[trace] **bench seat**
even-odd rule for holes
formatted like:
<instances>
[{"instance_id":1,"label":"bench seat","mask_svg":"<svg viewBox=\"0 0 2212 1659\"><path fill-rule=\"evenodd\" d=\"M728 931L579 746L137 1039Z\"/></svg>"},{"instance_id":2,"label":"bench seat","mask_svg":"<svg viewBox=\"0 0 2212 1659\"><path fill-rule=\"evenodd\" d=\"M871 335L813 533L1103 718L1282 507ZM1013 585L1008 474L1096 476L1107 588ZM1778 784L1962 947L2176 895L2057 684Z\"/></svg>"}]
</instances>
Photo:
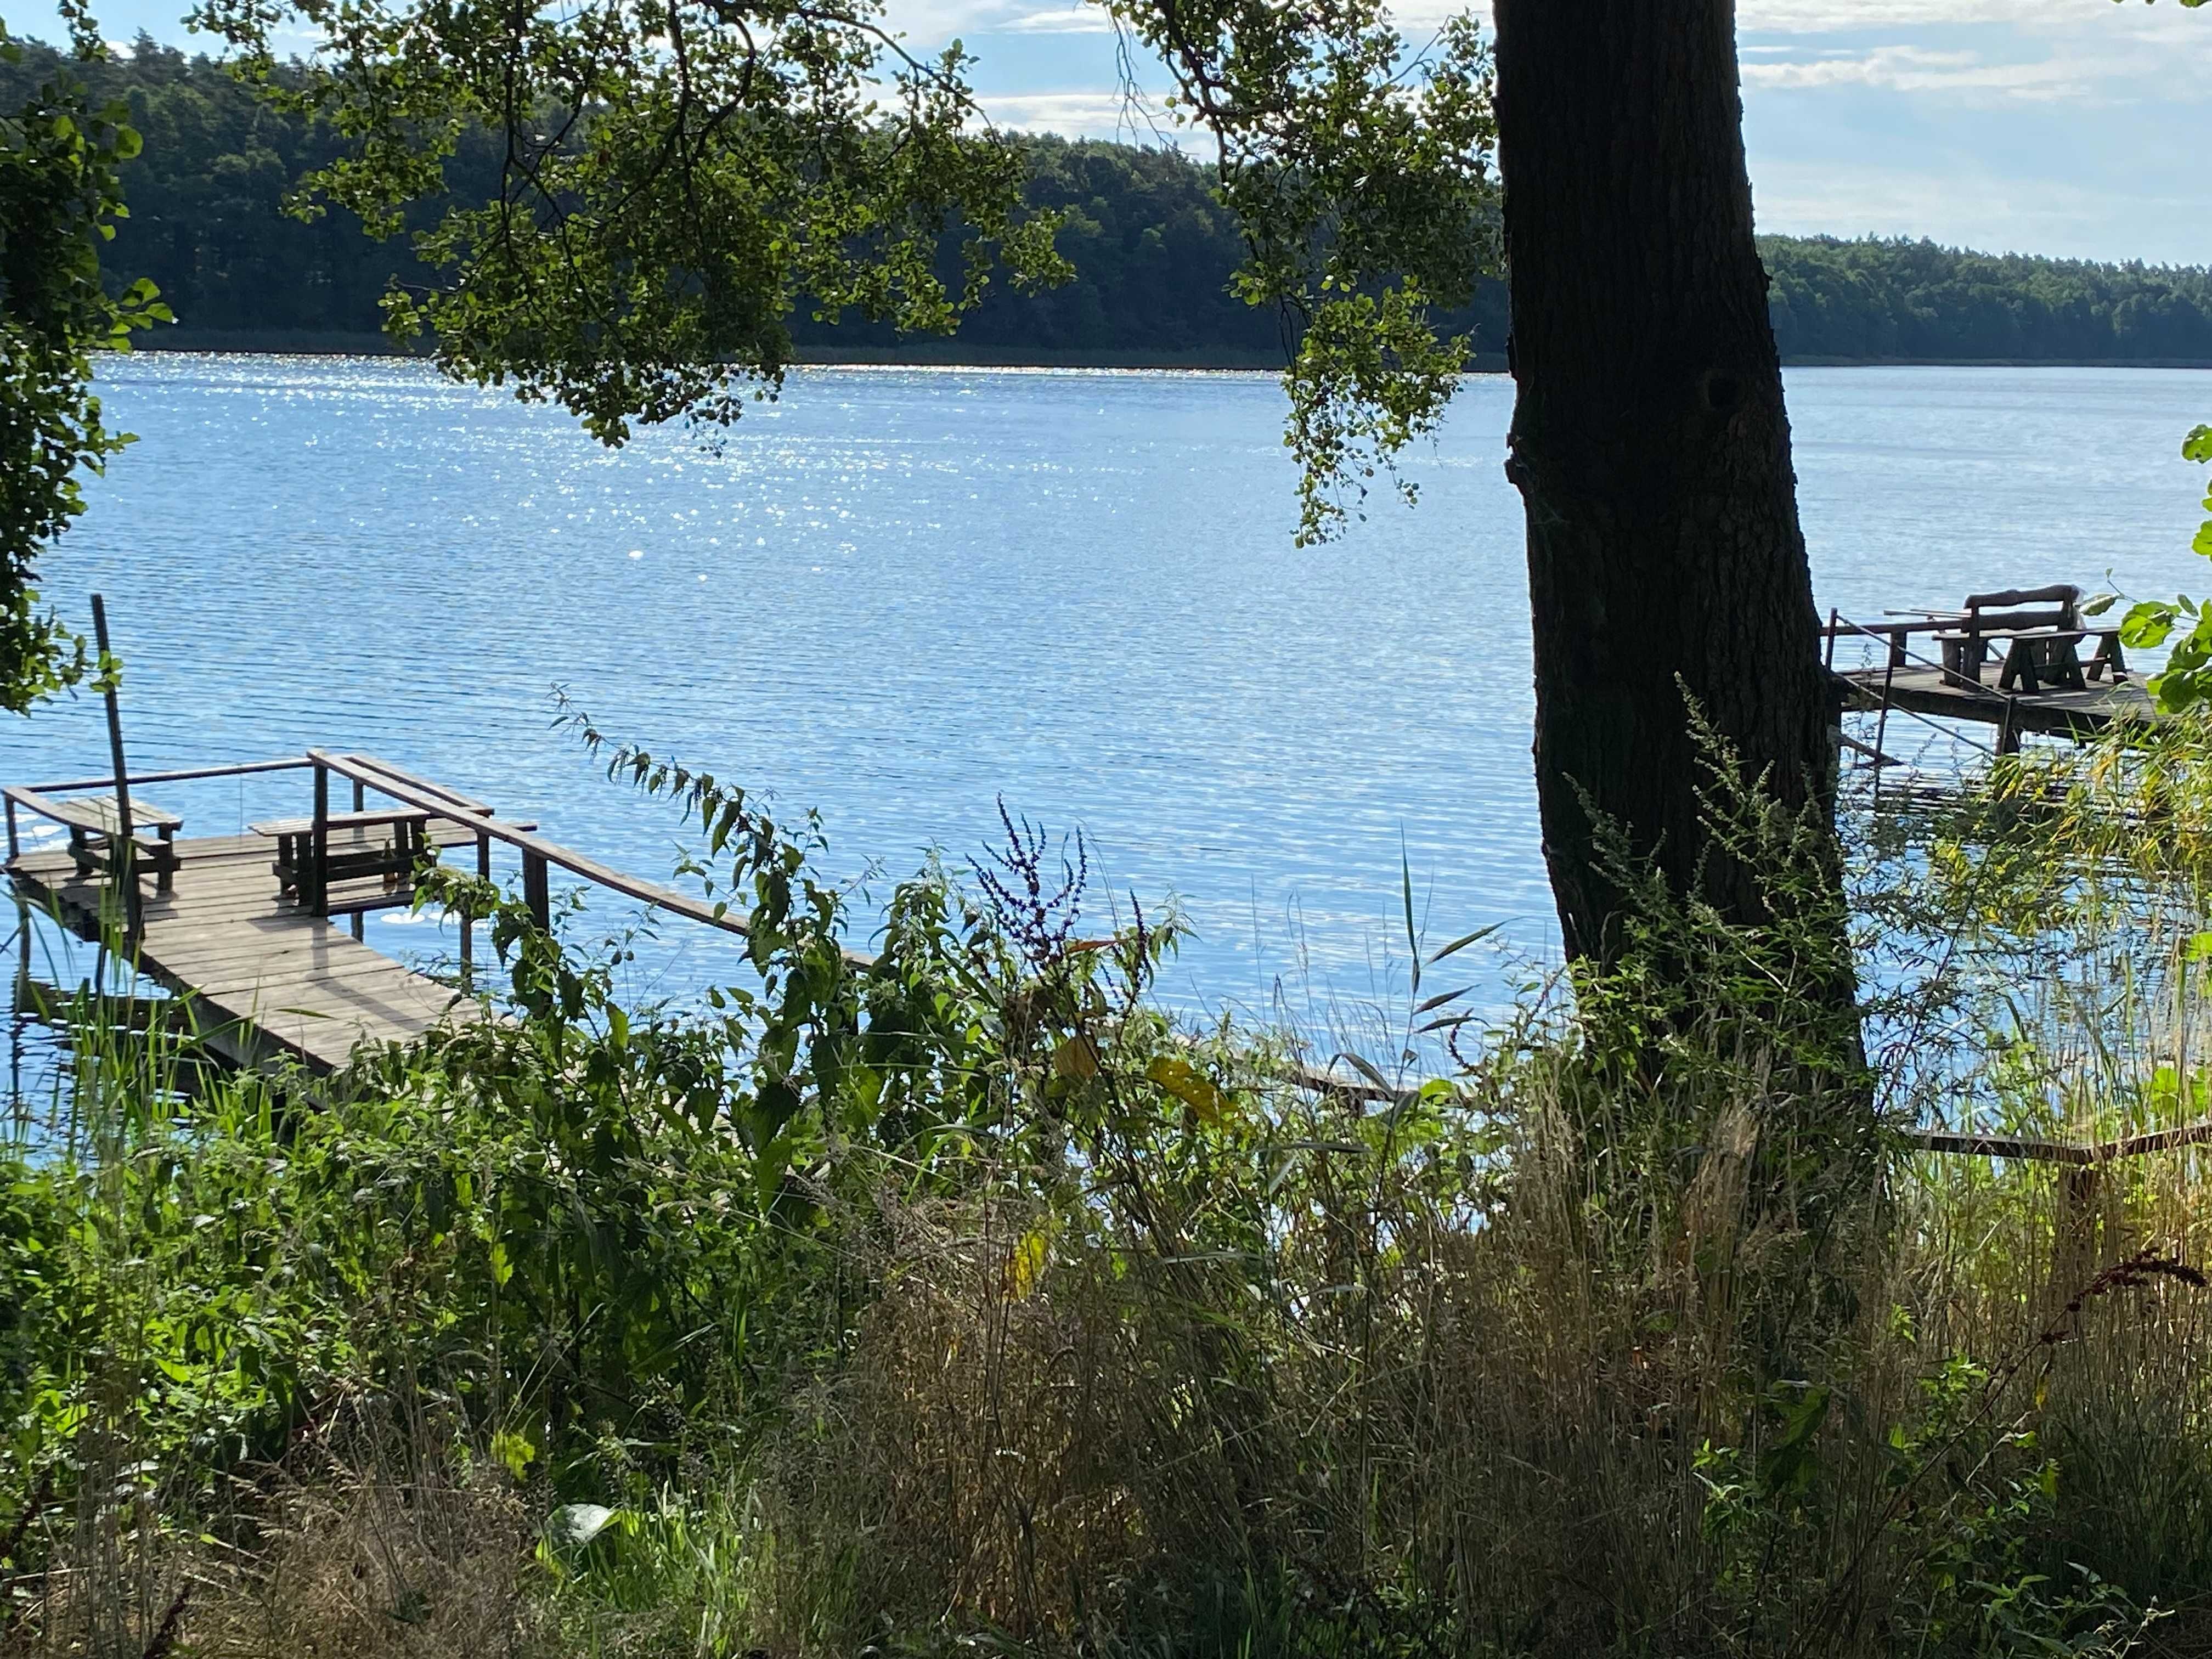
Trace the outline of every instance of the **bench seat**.
<instances>
[{"instance_id":1,"label":"bench seat","mask_svg":"<svg viewBox=\"0 0 2212 1659\"><path fill-rule=\"evenodd\" d=\"M18 787L9 791L15 803L66 826L70 834L70 850L81 875L113 872L116 861L113 843L119 836L122 818L112 795L58 795ZM179 860L173 839L184 819L149 802L132 801L132 862L138 873L154 872L160 891L170 891ZM145 839L150 830L155 839Z\"/></svg>"}]
</instances>

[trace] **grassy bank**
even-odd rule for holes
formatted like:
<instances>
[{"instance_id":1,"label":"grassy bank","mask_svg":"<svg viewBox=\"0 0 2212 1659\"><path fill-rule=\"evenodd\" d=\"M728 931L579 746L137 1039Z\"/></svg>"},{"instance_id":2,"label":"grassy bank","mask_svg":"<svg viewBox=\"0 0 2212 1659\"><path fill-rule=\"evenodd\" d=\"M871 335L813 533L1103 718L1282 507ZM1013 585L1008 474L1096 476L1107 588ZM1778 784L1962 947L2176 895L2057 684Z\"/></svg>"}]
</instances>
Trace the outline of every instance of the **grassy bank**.
<instances>
[{"instance_id":1,"label":"grassy bank","mask_svg":"<svg viewBox=\"0 0 2212 1659\"><path fill-rule=\"evenodd\" d=\"M962 873L929 868L890 894L875 965L848 961L848 896L812 879L811 829L793 837L715 782L626 753L615 770L681 799L725 896L752 912L755 975L692 1012L619 1006L608 970L496 909L512 1018L364 1063L310 1100L266 1078L185 1084L189 1045L125 1039L84 1010L76 1094L23 1127L0 1197L0 1644L23 1654L1984 1655L2205 1651L2212 1633L2212 1436L2206 1425L2207 1194L2187 1152L2081 1170L1916 1153L1899 1127L1936 1116L2079 1139L2202 1115L2208 766L2197 731L2155 751L2009 764L1966 795L1858 805L1850 849L1867 1036L1804 998L1832 920L1803 906L1817 845L1721 773L1716 797L1771 872L1773 927L1733 931L1648 889L1620 969L1540 995L1501 1030L1455 1014L1478 941L1420 941L1415 1004L1362 1091L1316 1091L1286 1080L1293 1033L1177 1028L1149 994L1176 926L1087 890L1083 849L1020 826ZM1446 1043L1453 1074L1404 1087L1400 1055Z\"/></svg>"}]
</instances>

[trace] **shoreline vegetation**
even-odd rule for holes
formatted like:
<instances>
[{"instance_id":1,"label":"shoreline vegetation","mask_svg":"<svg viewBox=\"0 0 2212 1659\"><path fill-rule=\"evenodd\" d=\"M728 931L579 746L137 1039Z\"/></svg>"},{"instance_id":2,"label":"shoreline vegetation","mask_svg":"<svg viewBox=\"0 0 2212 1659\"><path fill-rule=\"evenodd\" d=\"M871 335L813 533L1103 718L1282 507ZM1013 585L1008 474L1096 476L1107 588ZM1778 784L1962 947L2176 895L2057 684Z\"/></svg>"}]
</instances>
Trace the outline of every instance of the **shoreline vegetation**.
<instances>
[{"instance_id":1,"label":"shoreline vegetation","mask_svg":"<svg viewBox=\"0 0 2212 1659\"><path fill-rule=\"evenodd\" d=\"M1632 953L1540 993L1494 1028L1413 987L1405 1030L1356 1063L1381 1078L1419 1022L1444 1020L1462 1068L1381 1104L1286 1082L1294 1031L1180 1028L1149 995L1179 931L1171 913L1103 923L1082 846L1012 822L1000 849L899 884L873 963L857 970L841 948L853 919L797 842L726 786L623 749L609 774L680 801L726 892L752 892L761 975L699 1011L622 1006L611 989L622 943L580 950L465 876L431 893L489 915L508 1015L358 1060L304 1101L281 1078L204 1070L190 1039L87 988L70 1012L75 1090L19 1114L0 1176L0 1650L27 1659L344 1653L370 1659L1577 1659L1587 1653L1750 1659L2117 1659L2203 1654L2212 1641L2212 1465L2203 1176L2185 1151L2081 1170L1917 1153L1896 1131L1934 1117L2086 1143L2203 1112L2207 887L2212 732L2189 719L2138 748L2029 751L1941 799L1858 787L1847 804L1854 947L1869 965L1866 1133L1839 1146L1831 1103L1778 1111L1777 1071L1826 1065L1843 1028L1805 999L1734 1006L1794 949L1643 885ZM1710 757L1714 811L1745 826L1777 902L1806 891L1816 856L1722 752ZM1479 935L1438 946L1413 932L1430 983L1460 980Z\"/></svg>"},{"instance_id":2,"label":"shoreline vegetation","mask_svg":"<svg viewBox=\"0 0 2212 1659\"><path fill-rule=\"evenodd\" d=\"M325 128L270 110L218 64L141 38L131 53L82 68L94 94L128 100L145 149L120 168L130 212L101 261L107 272L150 278L179 321L141 333L139 349L392 354L378 303L390 281L428 278L403 243L372 241L343 208L307 222L287 216L283 204L301 177L338 155L342 142ZM992 288L952 339L898 337L887 325L794 316L790 332L794 362L1052 366L1279 368L1286 355L1280 321L1272 310L1245 306L1228 288L1246 250L1232 215L1214 198L1207 169L1173 151L1025 137L1028 203L1063 214L1056 245L1076 270L1073 281L1032 295ZM1800 365L1983 363L2190 368L2212 367L2212 270L1976 253L1917 241L1763 236L1772 322L1784 362ZM1503 370L1507 319L1504 282L1484 277L1468 307L1439 314L1447 331L1468 337L1474 373ZM497 174L496 149L484 137L465 141L447 172L457 190L485 191ZM19 97L58 61L49 49L28 45L20 64L0 64L0 103ZM949 236L939 263L949 276L958 262Z\"/></svg>"}]
</instances>

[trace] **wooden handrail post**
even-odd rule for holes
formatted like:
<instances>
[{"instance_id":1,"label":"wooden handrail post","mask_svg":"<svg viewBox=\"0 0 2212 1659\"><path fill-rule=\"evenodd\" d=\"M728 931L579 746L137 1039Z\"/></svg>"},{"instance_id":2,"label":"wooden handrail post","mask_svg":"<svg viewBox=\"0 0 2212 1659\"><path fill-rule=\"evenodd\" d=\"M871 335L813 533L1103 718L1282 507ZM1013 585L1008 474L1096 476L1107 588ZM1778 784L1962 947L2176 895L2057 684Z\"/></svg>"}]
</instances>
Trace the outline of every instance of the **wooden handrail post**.
<instances>
[{"instance_id":1,"label":"wooden handrail post","mask_svg":"<svg viewBox=\"0 0 2212 1659\"><path fill-rule=\"evenodd\" d=\"M306 895L311 914L325 916L328 900L326 873L327 870L329 823L329 768L319 762L313 768L313 799L311 841L309 892Z\"/></svg>"},{"instance_id":2,"label":"wooden handrail post","mask_svg":"<svg viewBox=\"0 0 2212 1659\"><path fill-rule=\"evenodd\" d=\"M1886 730L1897 665L1893 659L1885 668L1881 705L1878 714L1874 757L1872 765L1874 772L1873 803L1878 809L1882 782L1881 768L1885 762Z\"/></svg>"},{"instance_id":3,"label":"wooden handrail post","mask_svg":"<svg viewBox=\"0 0 2212 1659\"><path fill-rule=\"evenodd\" d=\"M349 921L351 936L357 941L365 939L365 913L356 910L352 915ZM352 782L352 809L356 812L363 811L366 805L364 785L357 779Z\"/></svg>"},{"instance_id":4,"label":"wooden handrail post","mask_svg":"<svg viewBox=\"0 0 2212 1659\"><path fill-rule=\"evenodd\" d=\"M473 989L473 933L476 918L473 909L464 909L460 945L460 967L464 988ZM480 881L490 880L492 837L480 828L476 836L477 874Z\"/></svg>"},{"instance_id":5,"label":"wooden handrail post","mask_svg":"<svg viewBox=\"0 0 2212 1659\"><path fill-rule=\"evenodd\" d=\"M521 855L525 898L535 924L541 931L550 932L549 865L544 855L526 848Z\"/></svg>"}]
</instances>

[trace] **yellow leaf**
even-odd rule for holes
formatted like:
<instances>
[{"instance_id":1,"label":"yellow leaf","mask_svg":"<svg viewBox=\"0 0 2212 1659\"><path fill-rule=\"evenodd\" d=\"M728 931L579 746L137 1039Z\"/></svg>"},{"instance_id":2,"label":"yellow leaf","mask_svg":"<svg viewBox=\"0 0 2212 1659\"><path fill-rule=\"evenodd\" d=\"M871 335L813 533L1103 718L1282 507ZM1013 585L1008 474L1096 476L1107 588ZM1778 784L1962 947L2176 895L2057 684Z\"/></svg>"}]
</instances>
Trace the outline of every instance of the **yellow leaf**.
<instances>
[{"instance_id":1,"label":"yellow leaf","mask_svg":"<svg viewBox=\"0 0 2212 1659\"><path fill-rule=\"evenodd\" d=\"M1174 1056L1156 1056L1147 1066L1146 1075L1148 1080L1191 1107L1203 1122L1211 1125L1218 1121L1228 1113L1228 1102L1218 1089L1187 1061Z\"/></svg>"},{"instance_id":2,"label":"yellow leaf","mask_svg":"<svg viewBox=\"0 0 2212 1659\"><path fill-rule=\"evenodd\" d=\"M1005 1275L1006 1292L1014 1300L1024 1299L1034 1291L1042 1277L1048 1256L1048 1243L1044 1231L1041 1227L1023 1237L1010 1251Z\"/></svg>"}]
</instances>

